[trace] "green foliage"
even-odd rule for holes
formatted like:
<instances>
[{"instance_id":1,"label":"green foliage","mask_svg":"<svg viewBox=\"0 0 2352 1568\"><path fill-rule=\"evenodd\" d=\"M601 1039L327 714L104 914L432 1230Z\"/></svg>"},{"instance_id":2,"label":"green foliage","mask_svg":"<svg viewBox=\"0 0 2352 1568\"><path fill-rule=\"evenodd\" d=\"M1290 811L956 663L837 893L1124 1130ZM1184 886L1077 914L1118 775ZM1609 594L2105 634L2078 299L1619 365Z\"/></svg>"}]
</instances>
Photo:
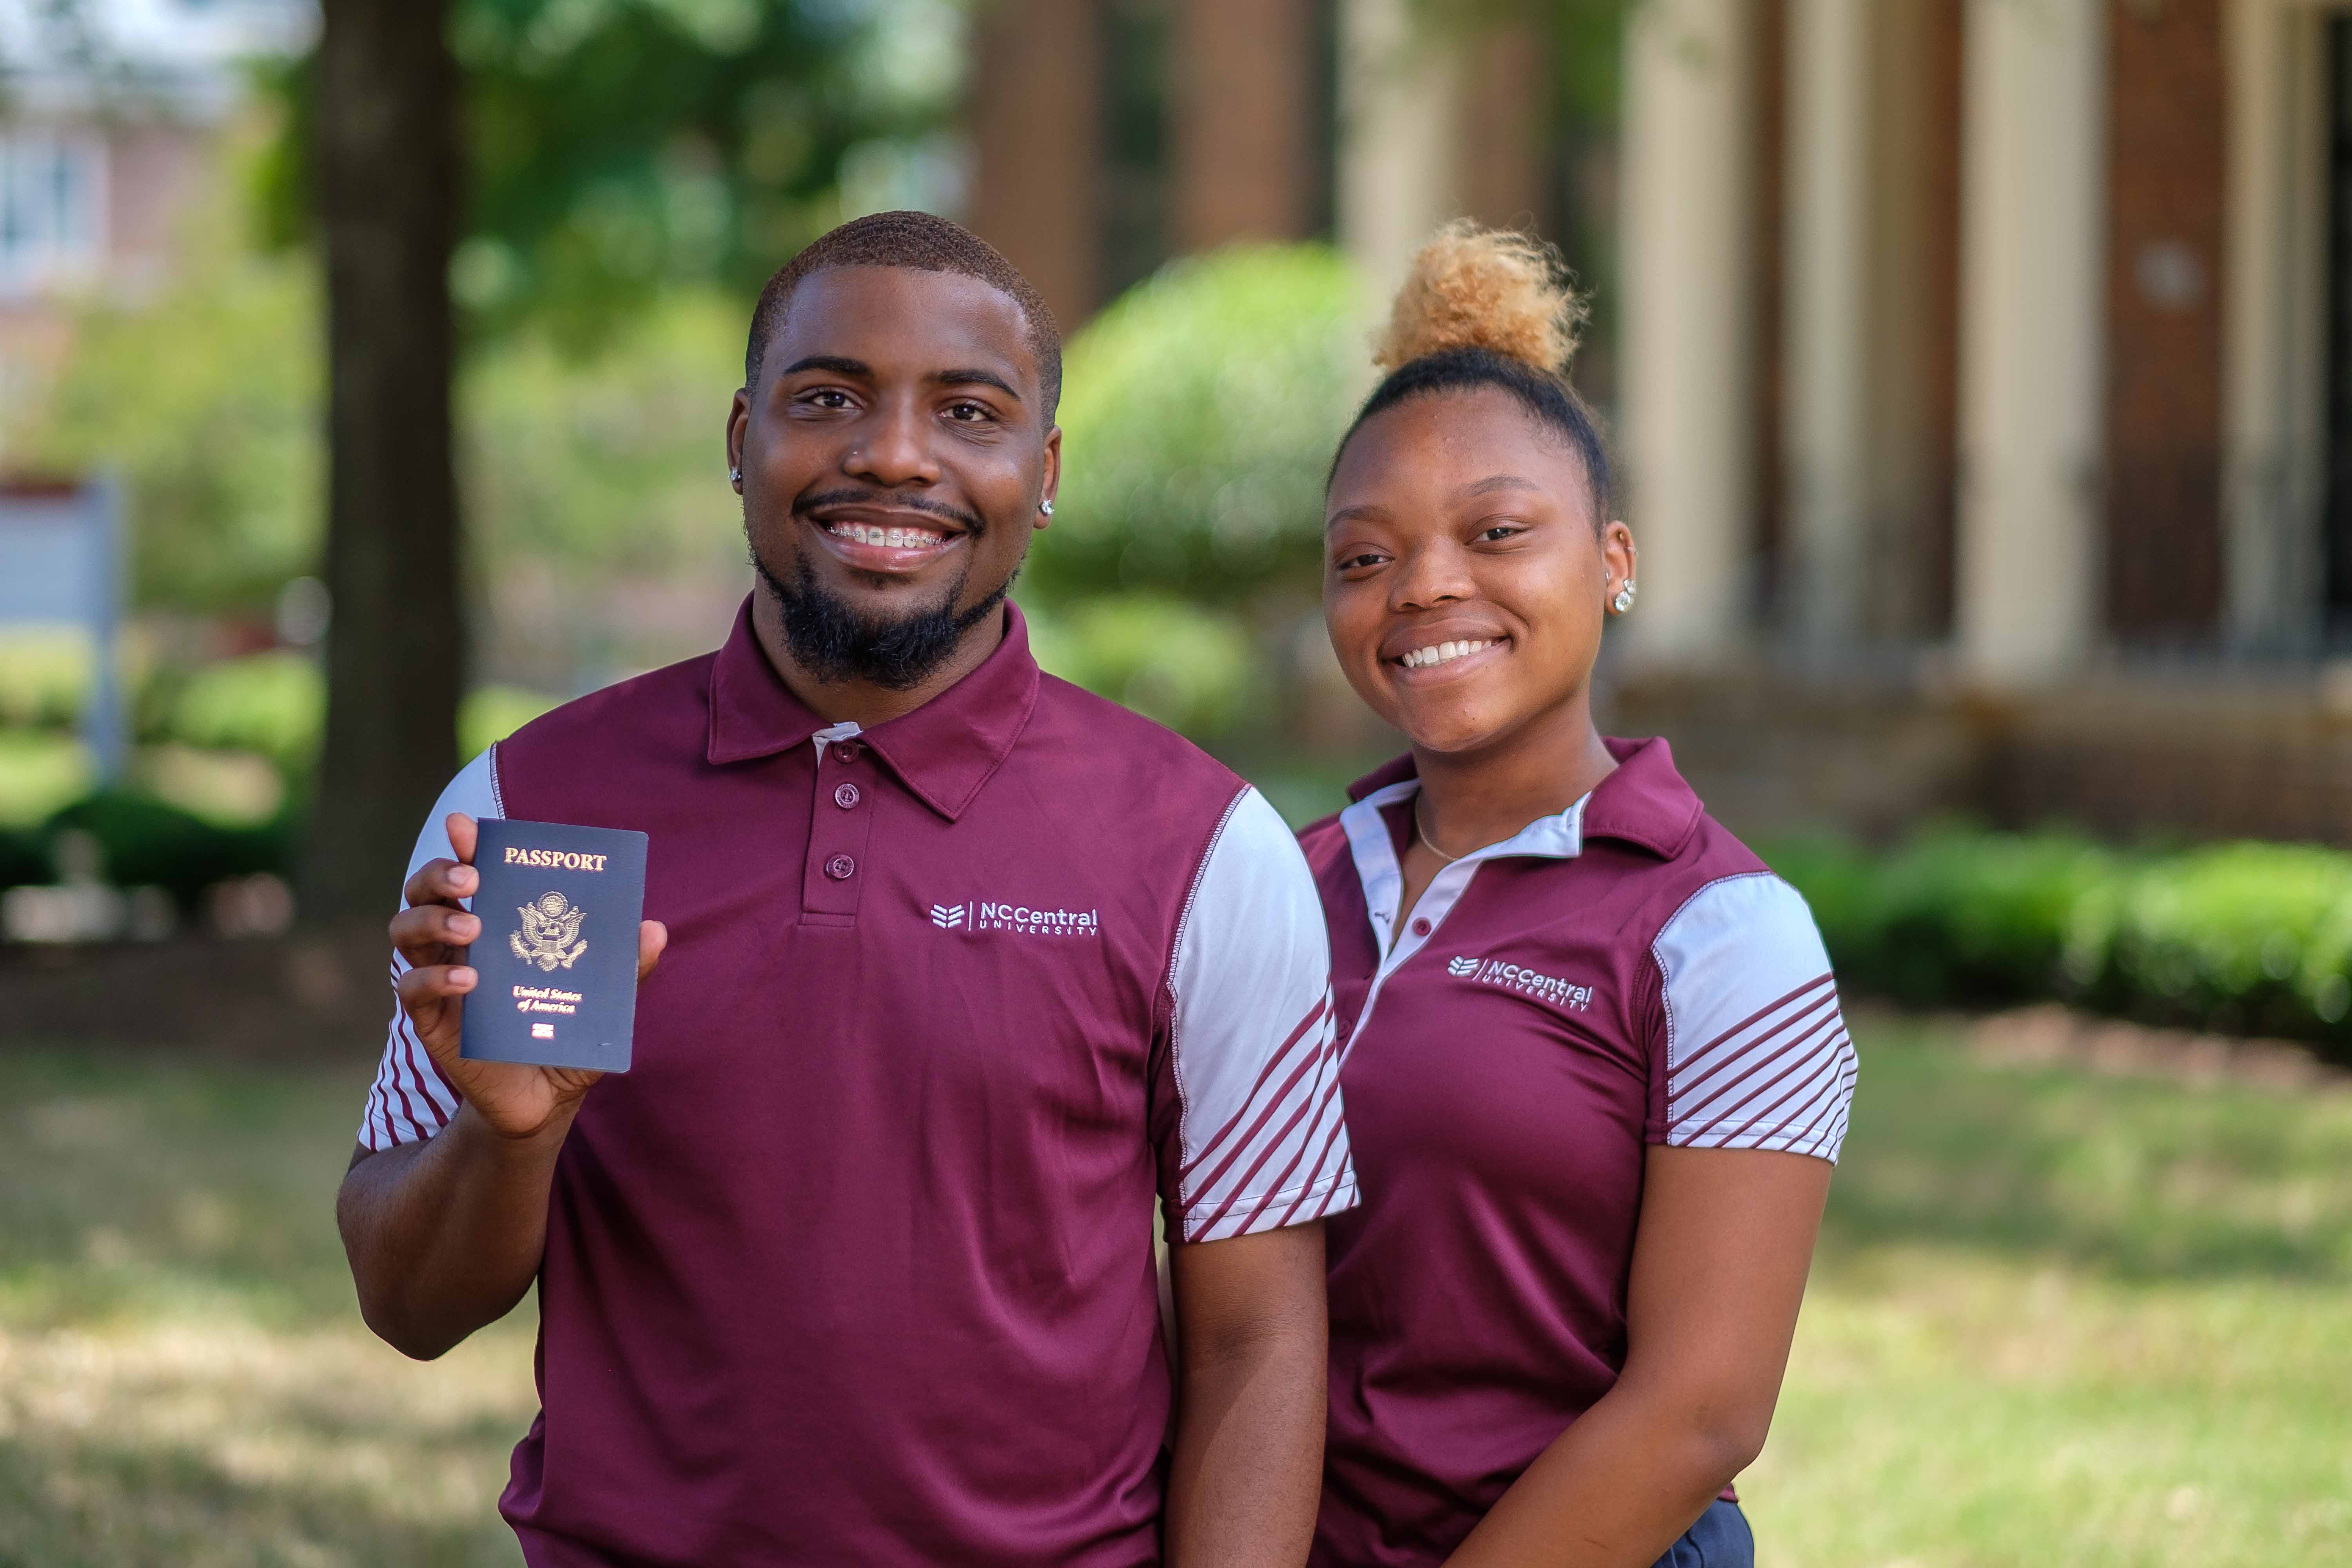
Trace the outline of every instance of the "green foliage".
<instances>
[{"instance_id":1,"label":"green foliage","mask_svg":"<svg viewBox=\"0 0 2352 1568\"><path fill-rule=\"evenodd\" d=\"M557 705L555 700L520 688L495 686L477 689L462 701L459 716L459 755L470 759L525 724Z\"/></svg>"},{"instance_id":2,"label":"green foliage","mask_svg":"<svg viewBox=\"0 0 2352 1568\"><path fill-rule=\"evenodd\" d=\"M164 727L169 739L200 748L252 752L271 759L289 773L307 772L316 757L325 718L324 679L313 659L290 651L273 651L217 662L196 670L184 682L168 710Z\"/></svg>"},{"instance_id":3,"label":"green foliage","mask_svg":"<svg viewBox=\"0 0 2352 1568\"><path fill-rule=\"evenodd\" d=\"M593 343L667 288L712 282L747 298L782 260L855 208L938 205L952 159L940 139L961 85L962 6L954 0L450 0L450 39L465 79L470 215L451 281L477 326L493 333L535 320L577 348ZM286 136L262 182L272 235L290 239L305 227L302 123L315 110L302 70L279 83L290 108Z\"/></svg>"},{"instance_id":4,"label":"green foliage","mask_svg":"<svg viewBox=\"0 0 2352 1568\"><path fill-rule=\"evenodd\" d=\"M1247 714L1256 663L1247 631L1233 617L1160 595L1131 595L1096 598L1062 616L1031 616L1032 646L1045 668L1196 739L1207 739L1230 731Z\"/></svg>"},{"instance_id":5,"label":"green foliage","mask_svg":"<svg viewBox=\"0 0 2352 1568\"><path fill-rule=\"evenodd\" d=\"M22 628L0 634L0 727L51 729L68 727L79 719L92 683L94 662L89 639L79 632Z\"/></svg>"},{"instance_id":6,"label":"green foliage","mask_svg":"<svg viewBox=\"0 0 2352 1568\"><path fill-rule=\"evenodd\" d=\"M1034 552L1030 580L1049 598L1115 591L1167 593L1209 605L1234 603L1272 585L1310 591L1318 577L1324 473L1370 374L1360 287L1345 260L1323 247L1238 248L1172 264L1110 306L1068 346L1064 408L1066 475L1056 518Z\"/></svg>"},{"instance_id":7,"label":"green foliage","mask_svg":"<svg viewBox=\"0 0 2352 1568\"><path fill-rule=\"evenodd\" d=\"M88 792L95 777L95 763L87 748L75 739L50 731L0 729L0 829L29 829L37 826L57 810Z\"/></svg>"},{"instance_id":8,"label":"green foliage","mask_svg":"<svg viewBox=\"0 0 2352 1568\"><path fill-rule=\"evenodd\" d=\"M1767 858L1806 896L1843 983L1915 1005L1965 1005L2054 996L2158 1023L2312 1039L2352 1061L2352 854L2315 847L2242 842L2169 854L2120 854L2063 833L2009 835L1944 826L1880 857L1830 840L1779 845Z\"/></svg>"},{"instance_id":9,"label":"green foliage","mask_svg":"<svg viewBox=\"0 0 2352 1568\"><path fill-rule=\"evenodd\" d=\"M723 440L730 393L740 374L746 310L713 291L680 291L656 301L587 356L568 354L542 331L520 332L477 357L461 388L464 470L481 567L492 577L523 567L570 573L667 574L687 563L732 567L744 558L737 502L727 487Z\"/></svg>"},{"instance_id":10,"label":"green foliage","mask_svg":"<svg viewBox=\"0 0 2352 1568\"><path fill-rule=\"evenodd\" d=\"M2063 957L2075 910L2111 873L2112 857L2089 842L2064 834L1992 835L1947 826L1925 833L1891 855L1875 858L1832 839L1779 846L1769 858L1804 893L1846 983L1916 1005L2011 1001L2048 994L2061 984Z\"/></svg>"},{"instance_id":11,"label":"green foliage","mask_svg":"<svg viewBox=\"0 0 2352 1568\"><path fill-rule=\"evenodd\" d=\"M2200 849L2154 863L2115 883L2080 910L2068 954L2069 965L2093 994L2112 1005L2158 1018L2191 1021L2256 1033L2352 1037L2343 1026L2351 1009L2352 858L2317 847L2247 843Z\"/></svg>"},{"instance_id":12,"label":"green foliage","mask_svg":"<svg viewBox=\"0 0 2352 1568\"><path fill-rule=\"evenodd\" d=\"M258 257L243 250L233 215L217 203L199 209L165 289L149 296L100 295L82 310L60 379L46 395L9 411L14 459L19 466L74 472L113 467L125 479L133 602L205 612L263 613L284 581L310 569L320 535L322 468L317 425L321 383L314 268L304 256Z\"/></svg>"},{"instance_id":13,"label":"green foliage","mask_svg":"<svg viewBox=\"0 0 2352 1568\"><path fill-rule=\"evenodd\" d=\"M102 851L105 879L118 886L159 886L170 892L184 912L195 910L204 889L221 879L264 871L286 873L292 864L294 826L289 818L253 827L233 828L215 826L188 812L128 791L100 790L60 812L48 824L51 835L68 829L90 834Z\"/></svg>"}]
</instances>

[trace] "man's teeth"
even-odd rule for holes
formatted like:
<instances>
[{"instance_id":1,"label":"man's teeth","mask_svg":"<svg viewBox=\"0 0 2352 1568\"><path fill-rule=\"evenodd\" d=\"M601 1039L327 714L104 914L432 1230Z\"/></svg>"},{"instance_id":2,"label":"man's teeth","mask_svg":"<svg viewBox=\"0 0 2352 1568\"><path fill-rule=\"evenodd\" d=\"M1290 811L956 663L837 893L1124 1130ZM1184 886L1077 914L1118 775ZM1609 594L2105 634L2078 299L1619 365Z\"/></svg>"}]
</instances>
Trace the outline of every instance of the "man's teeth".
<instances>
[{"instance_id":1,"label":"man's teeth","mask_svg":"<svg viewBox=\"0 0 2352 1568\"><path fill-rule=\"evenodd\" d=\"M1472 641L1450 641L1431 647L1411 651L1402 656L1401 662L1408 668L1430 668L1496 646L1501 638Z\"/></svg>"},{"instance_id":2,"label":"man's teeth","mask_svg":"<svg viewBox=\"0 0 2352 1568\"><path fill-rule=\"evenodd\" d=\"M939 545L946 536L941 532L917 527L886 527L853 521L841 521L827 526L832 536L852 542L891 549L919 549Z\"/></svg>"}]
</instances>

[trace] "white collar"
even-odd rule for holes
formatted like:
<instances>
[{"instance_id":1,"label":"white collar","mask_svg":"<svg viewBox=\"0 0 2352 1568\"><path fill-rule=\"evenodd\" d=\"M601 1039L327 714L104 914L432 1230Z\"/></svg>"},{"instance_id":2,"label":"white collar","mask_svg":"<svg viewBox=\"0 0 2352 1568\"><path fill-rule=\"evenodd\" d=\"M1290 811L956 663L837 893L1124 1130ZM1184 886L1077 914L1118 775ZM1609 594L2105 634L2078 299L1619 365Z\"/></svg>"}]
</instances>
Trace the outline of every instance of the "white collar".
<instances>
[{"instance_id":1,"label":"white collar","mask_svg":"<svg viewBox=\"0 0 2352 1568\"><path fill-rule=\"evenodd\" d=\"M1439 925L1467 886L1478 864L1504 857L1577 858L1581 852L1583 815L1591 797L1590 791L1560 813L1537 818L1510 837L1472 851L1441 868L1414 908L1415 927L1426 921L1429 931L1421 937L1396 930L1402 889L1402 870L1381 808L1413 798L1422 789L1418 778L1409 778L1378 790L1344 809L1340 814L1383 961L1383 973L1412 954Z\"/></svg>"}]
</instances>

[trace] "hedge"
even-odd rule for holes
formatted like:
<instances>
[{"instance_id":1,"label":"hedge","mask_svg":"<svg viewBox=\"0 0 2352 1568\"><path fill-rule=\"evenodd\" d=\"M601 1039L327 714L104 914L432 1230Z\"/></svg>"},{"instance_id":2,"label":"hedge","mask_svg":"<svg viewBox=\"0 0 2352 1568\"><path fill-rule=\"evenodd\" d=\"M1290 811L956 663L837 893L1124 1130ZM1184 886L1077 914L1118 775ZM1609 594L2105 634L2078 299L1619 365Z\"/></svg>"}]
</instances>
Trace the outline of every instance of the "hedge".
<instances>
[{"instance_id":1,"label":"hedge","mask_svg":"<svg viewBox=\"0 0 2352 1568\"><path fill-rule=\"evenodd\" d=\"M2352 854L2313 846L2238 842L2169 852L2114 850L2066 833L2001 834L1948 826L1927 831L1891 852L1874 853L1843 842L1815 839L1769 846L1765 858L1808 899L1843 986L1916 1006L1973 1006L2053 998L2150 1023L2298 1038L2352 1064Z\"/></svg>"}]
</instances>

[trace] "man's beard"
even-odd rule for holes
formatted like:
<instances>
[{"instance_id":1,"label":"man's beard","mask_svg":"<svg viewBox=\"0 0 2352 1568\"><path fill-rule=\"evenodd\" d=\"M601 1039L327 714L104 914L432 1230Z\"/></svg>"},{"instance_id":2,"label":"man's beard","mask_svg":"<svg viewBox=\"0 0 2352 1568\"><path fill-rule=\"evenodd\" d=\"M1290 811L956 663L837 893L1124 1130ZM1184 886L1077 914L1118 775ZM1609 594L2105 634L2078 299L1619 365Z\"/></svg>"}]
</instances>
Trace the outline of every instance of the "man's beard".
<instances>
[{"instance_id":1,"label":"man's beard","mask_svg":"<svg viewBox=\"0 0 2352 1568\"><path fill-rule=\"evenodd\" d=\"M812 677L827 685L854 679L889 690L906 690L921 684L952 656L964 635L1003 605L1011 586L1011 577L979 602L959 611L956 607L970 579L970 562L938 605L895 619L868 619L818 579L805 556L795 556L793 582L788 584L753 548L750 552L756 573L778 601L786 644L796 663Z\"/></svg>"}]
</instances>

